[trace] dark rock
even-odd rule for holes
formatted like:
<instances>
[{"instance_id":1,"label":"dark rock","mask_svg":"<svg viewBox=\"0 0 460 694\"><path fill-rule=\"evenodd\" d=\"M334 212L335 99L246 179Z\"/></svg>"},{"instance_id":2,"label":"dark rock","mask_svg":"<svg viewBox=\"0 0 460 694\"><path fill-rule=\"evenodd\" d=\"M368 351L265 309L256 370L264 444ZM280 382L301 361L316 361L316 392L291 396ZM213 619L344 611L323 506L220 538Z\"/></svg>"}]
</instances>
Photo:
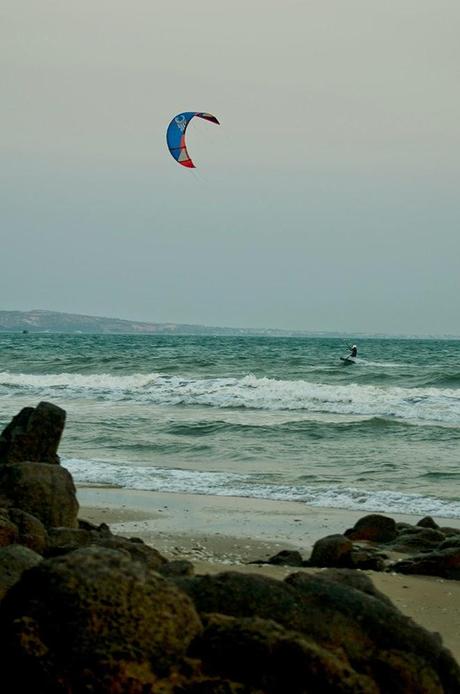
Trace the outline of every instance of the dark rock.
<instances>
[{"instance_id":1,"label":"dark rock","mask_svg":"<svg viewBox=\"0 0 460 694\"><path fill-rule=\"evenodd\" d=\"M79 528L53 527L48 529L48 541L45 553L46 558L59 556L93 544L93 532Z\"/></svg>"},{"instance_id":2,"label":"dark rock","mask_svg":"<svg viewBox=\"0 0 460 694\"><path fill-rule=\"evenodd\" d=\"M298 610L298 601L295 590L285 583L268 577L232 572L224 572L214 576L209 575L197 576L189 578L175 578L174 582L189 594L200 613L210 613L215 612L237 617L246 617L259 616L263 618L274 620L288 628L299 629L302 623L300 614Z\"/></svg>"},{"instance_id":3,"label":"dark rock","mask_svg":"<svg viewBox=\"0 0 460 694\"><path fill-rule=\"evenodd\" d=\"M398 532L406 531L409 532L412 530L415 532L417 531L417 527L412 524L411 524L404 522L396 522L395 526Z\"/></svg>"},{"instance_id":4,"label":"dark rock","mask_svg":"<svg viewBox=\"0 0 460 694\"><path fill-rule=\"evenodd\" d=\"M86 546L93 545L100 547L127 552L133 560L138 561L150 569L157 570L163 565L167 563L166 559L155 549L143 543L112 534L108 526L104 524L95 529L87 530L80 528L50 528L48 534L49 538L46 553L47 557L59 556Z\"/></svg>"},{"instance_id":5,"label":"dark rock","mask_svg":"<svg viewBox=\"0 0 460 694\"><path fill-rule=\"evenodd\" d=\"M441 532L443 532L445 536L460 536L460 528L446 527L443 527L439 528Z\"/></svg>"},{"instance_id":6,"label":"dark rock","mask_svg":"<svg viewBox=\"0 0 460 694\"><path fill-rule=\"evenodd\" d=\"M355 569L379 571L384 571L385 567L385 555L383 555L370 549L358 547L353 547L349 560L349 567Z\"/></svg>"},{"instance_id":7,"label":"dark rock","mask_svg":"<svg viewBox=\"0 0 460 694\"><path fill-rule=\"evenodd\" d=\"M427 692L455 692L460 686L460 668L448 650L443 648L440 636L427 631L405 616L393 605L358 590L330 582L331 589L326 588L326 583L319 574L313 576L303 573L296 573L286 578L286 582L295 587L302 601L309 624L309 633L322 643L334 648L343 648L356 670L370 674L382 692L416 692L420 694Z\"/></svg>"},{"instance_id":8,"label":"dark rock","mask_svg":"<svg viewBox=\"0 0 460 694\"><path fill-rule=\"evenodd\" d=\"M26 547L17 544L13 544L6 547L0 548L0 602L11 587L19 580L24 571L38 564L43 559L40 555Z\"/></svg>"},{"instance_id":9,"label":"dark rock","mask_svg":"<svg viewBox=\"0 0 460 694\"><path fill-rule=\"evenodd\" d=\"M8 509L0 508L0 548L11 544L17 542L19 535L19 530L16 524L10 520Z\"/></svg>"},{"instance_id":10,"label":"dark rock","mask_svg":"<svg viewBox=\"0 0 460 694\"><path fill-rule=\"evenodd\" d=\"M60 407L46 402L41 402L36 408L26 407L17 414L3 431L0 437L0 463L39 462L53 464L59 464L59 459L57 451L64 427L66 414Z\"/></svg>"},{"instance_id":11,"label":"dark rock","mask_svg":"<svg viewBox=\"0 0 460 694\"><path fill-rule=\"evenodd\" d=\"M40 554L44 553L48 541L47 532L42 522L35 516L21 509L13 507L8 510L9 517L18 529L18 535L17 542Z\"/></svg>"},{"instance_id":12,"label":"dark rock","mask_svg":"<svg viewBox=\"0 0 460 694\"><path fill-rule=\"evenodd\" d=\"M0 466L0 496L7 500L9 504L35 516L43 523L46 528L60 526L77 527L78 504L75 487L70 473L63 467L46 463L23 462Z\"/></svg>"},{"instance_id":13,"label":"dark rock","mask_svg":"<svg viewBox=\"0 0 460 694\"><path fill-rule=\"evenodd\" d=\"M403 533L399 534L395 541L391 542L391 550L402 552L410 552L414 550L423 551L432 551L434 548L439 546L444 540L445 536L441 531L429 528L419 527L416 532Z\"/></svg>"},{"instance_id":14,"label":"dark rock","mask_svg":"<svg viewBox=\"0 0 460 694\"><path fill-rule=\"evenodd\" d=\"M283 583L266 577L228 572L213 576L175 579L176 583L189 593L200 613L216 612L235 617L259 617L275 621L286 629L300 632L321 647L344 653L356 672L364 673L372 678L381 692L416 692L420 694L427 692L455 692L460 686L460 669L450 654L442 646L439 637L428 632L400 613L395 607L361 591L321 577L321 572L314 575L303 573L291 574Z\"/></svg>"},{"instance_id":15,"label":"dark rock","mask_svg":"<svg viewBox=\"0 0 460 694\"><path fill-rule=\"evenodd\" d=\"M420 527L427 528L435 529L439 529L439 525L437 524L431 516L427 516L418 521L416 525Z\"/></svg>"},{"instance_id":16,"label":"dark rock","mask_svg":"<svg viewBox=\"0 0 460 694\"><path fill-rule=\"evenodd\" d=\"M186 560L172 560L162 564L157 570L160 574L166 577L177 576L192 576L194 573L194 566L190 561Z\"/></svg>"},{"instance_id":17,"label":"dark rock","mask_svg":"<svg viewBox=\"0 0 460 694\"><path fill-rule=\"evenodd\" d=\"M201 632L201 623L190 599L170 582L116 551L91 547L73 552L65 556L42 561L39 565L23 573L22 577L9 591L0 605L0 651L2 655L2 681L15 681L15 691L54 692L139 692L156 691L152 686L153 677L164 676L182 659L192 639ZM107 676L109 683L101 684Z\"/></svg>"},{"instance_id":18,"label":"dark rock","mask_svg":"<svg viewBox=\"0 0 460 694\"><path fill-rule=\"evenodd\" d=\"M143 543L133 542L126 538L112 534L111 538L102 536L96 543L99 546L111 549L127 551L131 557L132 560L140 563L150 570L157 570L162 566L167 563L167 559L160 554L157 550Z\"/></svg>"},{"instance_id":19,"label":"dark rock","mask_svg":"<svg viewBox=\"0 0 460 694\"><path fill-rule=\"evenodd\" d=\"M190 654L201 659L205 673L223 676L251 687L250 691L297 694L320 692L326 694L378 694L379 690L369 677L355 672L343 654L331 652L298 633L287 630L273 621L257 618L236 618L213 614L206 620L204 632L192 644Z\"/></svg>"},{"instance_id":20,"label":"dark rock","mask_svg":"<svg viewBox=\"0 0 460 694\"><path fill-rule=\"evenodd\" d=\"M389 567L391 570L398 573L437 576L454 580L460 580L460 546L455 546L441 550L437 550L427 554L416 555L406 560L396 562Z\"/></svg>"},{"instance_id":21,"label":"dark rock","mask_svg":"<svg viewBox=\"0 0 460 694\"><path fill-rule=\"evenodd\" d=\"M405 534L403 535L412 534L417 534L422 529L418 526L409 524L409 523L398 522L397 524L396 522L396 528L398 532L398 535Z\"/></svg>"},{"instance_id":22,"label":"dark rock","mask_svg":"<svg viewBox=\"0 0 460 694\"><path fill-rule=\"evenodd\" d=\"M301 555L298 551L290 550L282 550L267 561L268 564L286 566L301 567L304 563Z\"/></svg>"},{"instance_id":23,"label":"dark rock","mask_svg":"<svg viewBox=\"0 0 460 694\"><path fill-rule=\"evenodd\" d=\"M80 529L89 531L90 530L99 530L101 526L99 526L86 520L79 518L78 521L78 528Z\"/></svg>"},{"instance_id":24,"label":"dark rock","mask_svg":"<svg viewBox=\"0 0 460 694\"><path fill-rule=\"evenodd\" d=\"M350 566L351 560L351 555L353 548L353 543L343 535L337 534L327 536L315 542L309 561L309 565L315 567L346 567Z\"/></svg>"},{"instance_id":25,"label":"dark rock","mask_svg":"<svg viewBox=\"0 0 460 694\"><path fill-rule=\"evenodd\" d=\"M441 543L437 549L441 550L449 548L456 548L454 547L460 548L460 536L453 535L448 537Z\"/></svg>"},{"instance_id":26,"label":"dark rock","mask_svg":"<svg viewBox=\"0 0 460 694\"><path fill-rule=\"evenodd\" d=\"M100 534L106 533L108 535L112 535L110 528L106 523L102 523L98 525L85 520L78 518L78 528L83 530L92 531L96 531Z\"/></svg>"},{"instance_id":27,"label":"dark rock","mask_svg":"<svg viewBox=\"0 0 460 694\"><path fill-rule=\"evenodd\" d=\"M262 692L249 689L244 685L226 680L219 677L214 678L208 677L200 677L200 678L189 680L173 687L170 694L263 694ZM169 690L164 691L169 693Z\"/></svg>"},{"instance_id":28,"label":"dark rock","mask_svg":"<svg viewBox=\"0 0 460 694\"><path fill-rule=\"evenodd\" d=\"M377 514L370 514L358 520L354 527L345 531L344 535L353 541L362 540L373 542L381 542L383 543L390 542L396 538L397 534L396 524L394 519Z\"/></svg>"},{"instance_id":29,"label":"dark rock","mask_svg":"<svg viewBox=\"0 0 460 694\"><path fill-rule=\"evenodd\" d=\"M334 569L332 568L321 571L320 576L322 580L328 580L343 584L372 596L380 600L393 607L393 604L389 598L375 587L371 579L366 574L354 569L348 569L344 568L340 569Z\"/></svg>"}]
</instances>

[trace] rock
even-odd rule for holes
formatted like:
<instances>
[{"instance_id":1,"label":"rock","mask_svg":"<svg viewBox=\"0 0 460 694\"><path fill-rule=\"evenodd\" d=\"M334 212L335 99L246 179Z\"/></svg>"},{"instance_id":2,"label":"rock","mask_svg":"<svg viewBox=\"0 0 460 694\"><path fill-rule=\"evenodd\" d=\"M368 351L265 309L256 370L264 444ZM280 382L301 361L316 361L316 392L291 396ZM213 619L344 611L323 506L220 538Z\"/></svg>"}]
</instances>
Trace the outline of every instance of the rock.
<instances>
[{"instance_id":1,"label":"rock","mask_svg":"<svg viewBox=\"0 0 460 694\"><path fill-rule=\"evenodd\" d=\"M380 600L393 607L393 604L389 598L375 587L371 579L366 574L354 569L349 569L343 568L341 569L327 569L322 571L320 575L322 580L328 580L343 584L372 596Z\"/></svg>"},{"instance_id":2,"label":"rock","mask_svg":"<svg viewBox=\"0 0 460 694\"><path fill-rule=\"evenodd\" d=\"M50 528L48 534L48 546L46 552L47 557L59 556L86 546L92 545L126 552L133 560L138 561L150 569L157 570L163 565L167 563L166 559L155 549L136 539L130 539L112 534L107 525L103 524L98 528L89 530L81 528Z\"/></svg>"},{"instance_id":3,"label":"rock","mask_svg":"<svg viewBox=\"0 0 460 694\"><path fill-rule=\"evenodd\" d=\"M8 465L0 465L0 496L8 501L10 505L18 508L38 518L46 528L60 526L77 527L78 503L76 497L76 491L71 475L66 469L59 465L31 462L22 462Z\"/></svg>"},{"instance_id":4,"label":"rock","mask_svg":"<svg viewBox=\"0 0 460 694\"><path fill-rule=\"evenodd\" d=\"M445 536L441 531L425 527L419 527L416 531L407 533L403 532L399 534L395 541L391 542L391 549L400 552L410 552L414 550L423 551L431 551L445 540Z\"/></svg>"},{"instance_id":5,"label":"rock","mask_svg":"<svg viewBox=\"0 0 460 694\"><path fill-rule=\"evenodd\" d=\"M285 581L296 589L303 608L306 621L304 626L315 639L334 648L343 648L354 668L359 672L364 671L372 677L381 692L407 692L423 694L427 692L455 692L460 686L460 668L448 650L443 648L439 635L430 633L405 616L393 605L358 590L337 583L325 581L320 574L312 575L297 573L287 577Z\"/></svg>"},{"instance_id":6,"label":"rock","mask_svg":"<svg viewBox=\"0 0 460 694\"><path fill-rule=\"evenodd\" d=\"M437 576L454 580L460 580L460 546L454 546L424 554L414 556L407 560L395 562L388 568L398 573Z\"/></svg>"},{"instance_id":7,"label":"rock","mask_svg":"<svg viewBox=\"0 0 460 694\"><path fill-rule=\"evenodd\" d=\"M157 570L160 574L166 577L177 576L192 576L194 573L194 566L190 561L186 560L172 560L162 564Z\"/></svg>"},{"instance_id":8,"label":"rock","mask_svg":"<svg viewBox=\"0 0 460 694\"><path fill-rule=\"evenodd\" d=\"M263 694L261 691L257 692L250 690L244 685L226 680L219 677L196 677L198 678L182 682L178 686L174 686L171 690L165 689L165 693L171 691L171 694Z\"/></svg>"},{"instance_id":9,"label":"rock","mask_svg":"<svg viewBox=\"0 0 460 694\"><path fill-rule=\"evenodd\" d=\"M309 566L322 567L345 567L350 566L351 560L351 556L353 545L349 539L342 535L338 534L327 536L315 542L309 562Z\"/></svg>"},{"instance_id":10,"label":"rock","mask_svg":"<svg viewBox=\"0 0 460 694\"><path fill-rule=\"evenodd\" d=\"M286 566L300 567L304 565L304 563L301 555L298 551L290 550L282 550L267 561L268 564Z\"/></svg>"},{"instance_id":11,"label":"rock","mask_svg":"<svg viewBox=\"0 0 460 694\"><path fill-rule=\"evenodd\" d=\"M93 544L93 532L79 528L55 527L48 528L48 542L45 553L46 558L63 555L76 550Z\"/></svg>"},{"instance_id":12,"label":"rock","mask_svg":"<svg viewBox=\"0 0 460 694\"><path fill-rule=\"evenodd\" d=\"M396 522L396 528L398 532L411 532L411 531L415 532L417 531L417 527L411 524L404 522Z\"/></svg>"},{"instance_id":13,"label":"rock","mask_svg":"<svg viewBox=\"0 0 460 694\"><path fill-rule=\"evenodd\" d=\"M43 554L47 545L48 539L46 530L42 522L35 516L20 509L12 507L8 511L9 518L15 524L18 529L18 535L17 542L25 546L39 554Z\"/></svg>"},{"instance_id":14,"label":"rock","mask_svg":"<svg viewBox=\"0 0 460 694\"><path fill-rule=\"evenodd\" d=\"M17 542L19 535L19 531L17 525L10 520L8 509L0 508L0 547L8 546L13 543Z\"/></svg>"},{"instance_id":15,"label":"rock","mask_svg":"<svg viewBox=\"0 0 460 694\"><path fill-rule=\"evenodd\" d=\"M64 427L66 414L60 407L46 402L41 402L36 408L26 407L17 414L3 431L0 437L0 463L39 462L53 464L59 464L59 459L57 451Z\"/></svg>"},{"instance_id":16,"label":"rock","mask_svg":"<svg viewBox=\"0 0 460 694\"><path fill-rule=\"evenodd\" d=\"M201 659L205 673L222 676L250 687L249 691L300 694L318 692L326 694L378 694L379 690L370 678L365 675L356 673L343 654L331 652L298 633L285 629L275 622L258 618L236 618L215 614L206 618L204 632L192 644L190 655Z\"/></svg>"},{"instance_id":17,"label":"rock","mask_svg":"<svg viewBox=\"0 0 460 694\"><path fill-rule=\"evenodd\" d=\"M416 525L420 527L427 528L435 529L439 529L439 525L437 524L431 516L427 516L418 521Z\"/></svg>"},{"instance_id":18,"label":"rock","mask_svg":"<svg viewBox=\"0 0 460 694\"><path fill-rule=\"evenodd\" d=\"M355 569L379 571L383 571L385 568L385 555L371 550L372 549L357 547L353 547L350 556L349 564L350 568Z\"/></svg>"},{"instance_id":19,"label":"rock","mask_svg":"<svg viewBox=\"0 0 460 694\"><path fill-rule=\"evenodd\" d=\"M460 536L451 535L453 536L449 536L438 546L437 550L441 550L449 548L454 548L456 547L460 548Z\"/></svg>"},{"instance_id":20,"label":"rock","mask_svg":"<svg viewBox=\"0 0 460 694\"><path fill-rule=\"evenodd\" d=\"M298 632L319 646L335 653L344 653L356 672L370 676L380 692L407 692L422 694L428 692L456 692L460 686L460 669L448 651L443 648L439 638L420 627L393 606L372 595L321 577L321 572L314 575L303 573L292 574L283 582L260 576L228 572L214 576L174 579L192 597L199 613L219 613L238 618L258 617L274 621L286 629Z\"/></svg>"},{"instance_id":21,"label":"rock","mask_svg":"<svg viewBox=\"0 0 460 694\"><path fill-rule=\"evenodd\" d=\"M38 564L43 559L40 555L26 547L17 544L13 544L6 547L0 547L0 602L11 587L19 580L24 571Z\"/></svg>"},{"instance_id":22,"label":"rock","mask_svg":"<svg viewBox=\"0 0 460 694\"><path fill-rule=\"evenodd\" d=\"M55 692L153 692L152 683L156 678L168 675L171 669L180 664L192 639L202 631L201 623L190 599L170 582L117 551L91 547L45 561L23 573L21 578L9 591L0 605L0 651L3 657L2 680L16 683L14 691Z\"/></svg>"},{"instance_id":23,"label":"rock","mask_svg":"<svg viewBox=\"0 0 460 694\"><path fill-rule=\"evenodd\" d=\"M78 527L79 529L88 530L100 530L103 526L109 529L109 526L108 526L104 523L100 525L99 526L86 520L79 518L78 521Z\"/></svg>"},{"instance_id":24,"label":"rock","mask_svg":"<svg viewBox=\"0 0 460 694\"><path fill-rule=\"evenodd\" d=\"M440 527L442 528L439 528L441 532L443 532L445 536L460 536L460 528L444 527Z\"/></svg>"},{"instance_id":25,"label":"rock","mask_svg":"<svg viewBox=\"0 0 460 694\"><path fill-rule=\"evenodd\" d=\"M362 540L373 542L381 542L383 543L390 542L396 538L397 534L396 524L394 519L377 514L370 514L358 520L354 527L345 531L344 535L353 541Z\"/></svg>"}]
</instances>

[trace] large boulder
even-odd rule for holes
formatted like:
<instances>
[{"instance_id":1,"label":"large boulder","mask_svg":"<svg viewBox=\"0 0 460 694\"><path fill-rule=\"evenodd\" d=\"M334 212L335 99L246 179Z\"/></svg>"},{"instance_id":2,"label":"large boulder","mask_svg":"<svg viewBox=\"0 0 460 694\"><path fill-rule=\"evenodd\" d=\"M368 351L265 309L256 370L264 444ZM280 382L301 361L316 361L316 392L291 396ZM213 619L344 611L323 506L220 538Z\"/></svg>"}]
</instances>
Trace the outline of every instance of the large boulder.
<instances>
[{"instance_id":1,"label":"large boulder","mask_svg":"<svg viewBox=\"0 0 460 694\"><path fill-rule=\"evenodd\" d=\"M0 547L0 602L11 587L18 581L25 570L31 568L39 563L43 559L40 555L26 547L17 544L13 544L6 547Z\"/></svg>"},{"instance_id":2,"label":"large boulder","mask_svg":"<svg viewBox=\"0 0 460 694\"><path fill-rule=\"evenodd\" d=\"M379 694L379 690L370 677L356 672L341 651L333 652L320 646L307 637L284 628L271 620L256 618L236 618L215 614L206 617L204 633L193 642L190 654L202 660L204 672L244 684L250 688L243 691L298 694L319 692L326 694Z\"/></svg>"},{"instance_id":3,"label":"large boulder","mask_svg":"<svg viewBox=\"0 0 460 694\"><path fill-rule=\"evenodd\" d=\"M381 600L391 606L394 606L389 597L377 589L369 576L361 571L345 568L329 568L321 572L321 579L343 584L355 589L363 592Z\"/></svg>"},{"instance_id":4,"label":"large boulder","mask_svg":"<svg viewBox=\"0 0 460 694\"><path fill-rule=\"evenodd\" d=\"M49 528L48 533L48 543L45 554L47 557L58 556L83 547L94 545L109 549L125 551L135 561L139 561L148 568L158 570L168 561L157 550L147 545L141 540L130 539L112 534L107 525L101 523L100 527L87 529L83 528Z\"/></svg>"},{"instance_id":5,"label":"large boulder","mask_svg":"<svg viewBox=\"0 0 460 694\"><path fill-rule=\"evenodd\" d=\"M39 565L23 573L22 577L9 591L0 605L0 650L3 662L1 677L4 682L14 682L14 691L32 691L53 694L59 692L139 692L156 691L151 684L155 679L166 675L181 662L191 640L201 632L202 626L191 600L173 584L118 551L89 547L58 557L42 561Z\"/></svg>"},{"instance_id":6,"label":"large boulder","mask_svg":"<svg viewBox=\"0 0 460 694\"><path fill-rule=\"evenodd\" d=\"M35 516L21 509L12 507L8 509L8 515L10 519L16 526L18 530L17 542L40 554L44 553L48 541L47 532L42 522Z\"/></svg>"},{"instance_id":7,"label":"large boulder","mask_svg":"<svg viewBox=\"0 0 460 694\"><path fill-rule=\"evenodd\" d=\"M321 567L348 567L351 563L351 555L353 548L353 544L345 535L336 534L327 536L315 542L309 562L310 566Z\"/></svg>"},{"instance_id":8,"label":"large boulder","mask_svg":"<svg viewBox=\"0 0 460 694\"><path fill-rule=\"evenodd\" d=\"M14 506L38 518L46 528L60 526L77 527L78 502L76 496L76 490L70 473L60 465L32 462L22 462L8 465L0 465L0 496L4 505Z\"/></svg>"},{"instance_id":9,"label":"large boulder","mask_svg":"<svg viewBox=\"0 0 460 694\"><path fill-rule=\"evenodd\" d=\"M64 410L57 406L47 402L41 402L36 408L30 407L23 408L12 420L3 431L0 437L0 463L14 463L26 461L56 464L60 462L57 451L64 428L66 414Z\"/></svg>"},{"instance_id":10,"label":"large boulder","mask_svg":"<svg viewBox=\"0 0 460 694\"><path fill-rule=\"evenodd\" d=\"M460 580L460 545L456 545L424 554L416 555L406 560L396 562L390 566L394 572L408 574L437 576L449 579L456 580Z\"/></svg>"},{"instance_id":11,"label":"large boulder","mask_svg":"<svg viewBox=\"0 0 460 694\"><path fill-rule=\"evenodd\" d=\"M439 526L434 520L431 516L426 516L419 520L416 525L419 527L435 529L439 529Z\"/></svg>"},{"instance_id":12,"label":"large boulder","mask_svg":"<svg viewBox=\"0 0 460 694\"><path fill-rule=\"evenodd\" d=\"M383 543L390 542L396 538L398 533L394 519L378 514L370 514L363 517L357 521L354 527L345 531L344 535L353 541L364 540L372 542Z\"/></svg>"},{"instance_id":13,"label":"large boulder","mask_svg":"<svg viewBox=\"0 0 460 694\"><path fill-rule=\"evenodd\" d=\"M293 550L282 550L275 555L268 559L266 563L274 565L285 566L300 567L304 566L304 562L301 555L299 551Z\"/></svg>"},{"instance_id":14,"label":"large boulder","mask_svg":"<svg viewBox=\"0 0 460 694\"><path fill-rule=\"evenodd\" d=\"M395 551L402 552L419 552L430 551L437 547L445 540L446 536L439 530L428 527L418 526L415 532L413 530L400 532L395 540L391 543L390 547Z\"/></svg>"},{"instance_id":15,"label":"large boulder","mask_svg":"<svg viewBox=\"0 0 460 694\"><path fill-rule=\"evenodd\" d=\"M420 627L393 606L365 592L329 579L322 579L321 574L309 575L304 573L292 574L283 582L265 577L228 572L214 576L201 576L175 580L189 594L200 613L216 612L239 618L259 617L275 621L286 629L297 631L312 640L320 647L344 653L357 674L367 674L377 684L377 691L410 692L420 694L428 692L454 692L460 689L460 669L448 651L443 648L439 638Z\"/></svg>"},{"instance_id":16,"label":"large boulder","mask_svg":"<svg viewBox=\"0 0 460 694\"><path fill-rule=\"evenodd\" d=\"M11 519L7 508L0 508L0 547L8 546L12 543L17 542L19 535L19 531L17 526Z\"/></svg>"}]
</instances>

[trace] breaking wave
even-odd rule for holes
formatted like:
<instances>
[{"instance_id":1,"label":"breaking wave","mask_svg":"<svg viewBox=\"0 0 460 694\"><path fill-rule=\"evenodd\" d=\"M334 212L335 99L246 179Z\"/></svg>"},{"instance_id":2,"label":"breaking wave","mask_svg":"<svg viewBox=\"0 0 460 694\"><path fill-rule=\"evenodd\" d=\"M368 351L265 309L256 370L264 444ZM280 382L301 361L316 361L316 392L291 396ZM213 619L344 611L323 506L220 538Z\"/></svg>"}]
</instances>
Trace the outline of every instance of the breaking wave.
<instances>
[{"instance_id":1,"label":"breaking wave","mask_svg":"<svg viewBox=\"0 0 460 694\"><path fill-rule=\"evenodd\" d=\"M116 464L105 461L69 459L62 461L72 474L77 484L106 485L137 490L255 498L283 501L303 502L310 506L387 513L400 513L430 515L446 518L460 518L460 502L453 500L447 500L419 494L386 490L369 490L352 487L343 487L336 484L315 486L298 482L290 485L264 480L264 475L164 468L148 465Z\"/></svg>"},{"instance_id":2,"label":"breaking wave","mask_svg":"<svg viewBox=\"0 0 460 694\"><path fill-rule=\"evenodd\" d=\"M389 417L420 423L429 422L460 426L460 390L452 388L426 387L415 388L351 383L343 384L326 384L310 382L305 380L280 380L250 375L240 378L195 378L163 375L159 373L122 375L100 374L20 374L0 372L0 395L32 395L53 400L57 402L81 398L117 402L121 401L166 406L202 406L216 408L241 408L272 411L295 410L316 413L384 418Z\"/></svg>"}]
</instances>

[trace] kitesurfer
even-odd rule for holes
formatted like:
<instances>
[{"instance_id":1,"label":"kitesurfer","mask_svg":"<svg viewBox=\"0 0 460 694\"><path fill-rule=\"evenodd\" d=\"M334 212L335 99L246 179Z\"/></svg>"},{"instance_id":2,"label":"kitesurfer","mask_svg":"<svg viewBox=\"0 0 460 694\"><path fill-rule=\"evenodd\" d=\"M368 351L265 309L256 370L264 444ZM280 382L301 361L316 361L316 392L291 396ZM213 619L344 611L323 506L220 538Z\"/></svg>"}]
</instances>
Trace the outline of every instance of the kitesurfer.
<instances>
[{"instance_id":1,"label":"kitesurfer","mask_svg":"<svg viewBox=\"0 0 460 694\"><path fill-rule=\"evenodd\" d=\"M350 353L349 358L356 358L357 356L357 348L356 344L353 344L351 348L349 349L351 349Z\"/></svg>"}]
</instances>

